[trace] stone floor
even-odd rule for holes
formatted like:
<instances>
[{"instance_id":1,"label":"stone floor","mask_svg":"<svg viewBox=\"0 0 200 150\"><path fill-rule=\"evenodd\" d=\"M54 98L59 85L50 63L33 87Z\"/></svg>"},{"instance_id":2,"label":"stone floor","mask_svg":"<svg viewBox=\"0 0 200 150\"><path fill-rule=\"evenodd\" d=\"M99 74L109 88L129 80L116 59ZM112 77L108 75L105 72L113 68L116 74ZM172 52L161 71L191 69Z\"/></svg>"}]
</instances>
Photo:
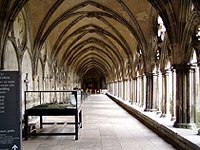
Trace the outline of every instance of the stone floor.
<instances>
[{"instance_id":1,"label":"stone floor","mask_svg":"<svg viewBox=\"0 0 200 150\"><path fill-rule=\"evenodd\" d=\"M79 130L79 140L77 141L74 140L74 136L46 136L30 137L28 141L22 141L22 149L25 150L152 150L171 150L175 149L173 146L167 143L157 135L130 115L106 96L104 95L92 95L83 103L83 128ZM73 131L73 127L70 125L54 125L50 126L46 126L44 130L49 131L56 132L62 132L70 130ZM74 119L67 117L49 117L45 120L53 120L57 122L65 120Z\"/></svg>"}]
</instances>

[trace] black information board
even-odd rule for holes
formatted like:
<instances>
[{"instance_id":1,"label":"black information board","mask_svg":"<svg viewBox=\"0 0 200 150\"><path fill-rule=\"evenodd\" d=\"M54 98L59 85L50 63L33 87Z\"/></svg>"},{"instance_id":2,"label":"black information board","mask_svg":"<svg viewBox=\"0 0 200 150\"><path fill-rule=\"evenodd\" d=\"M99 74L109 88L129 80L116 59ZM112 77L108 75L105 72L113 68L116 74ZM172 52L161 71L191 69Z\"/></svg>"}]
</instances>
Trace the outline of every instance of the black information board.
<instances>
[{"instance_id":1,"label":"black information board","mask_svg":"<svg viewBox=\"0 0 200 150\"><path fill-rule=\"evenodd\" d=\"M21 96L21 94L20 88L21 90L20 81L20 75L19 71L0 71L0 150L21 150L21 104L20 100Z\"/></svg>"}]
</instances>

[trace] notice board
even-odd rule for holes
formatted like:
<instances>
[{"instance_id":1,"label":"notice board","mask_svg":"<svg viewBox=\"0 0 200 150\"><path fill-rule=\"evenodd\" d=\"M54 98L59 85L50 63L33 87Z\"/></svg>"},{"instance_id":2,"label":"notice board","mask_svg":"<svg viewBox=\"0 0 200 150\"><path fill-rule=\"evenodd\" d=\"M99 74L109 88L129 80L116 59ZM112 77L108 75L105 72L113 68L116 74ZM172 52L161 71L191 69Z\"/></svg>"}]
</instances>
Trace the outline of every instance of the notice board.
<instances>
[{"instance_id":1,"label":"notice board","mask_svg":"<svg viewBox=\"0 0 200 150\"><path fill-rule=\"evenodd\" d=\"M0 71L0 150L21 150L21 139L22 141L21 134L21 91L20 80L21 80L19 71Z\"/></svg>"}]
</instances>

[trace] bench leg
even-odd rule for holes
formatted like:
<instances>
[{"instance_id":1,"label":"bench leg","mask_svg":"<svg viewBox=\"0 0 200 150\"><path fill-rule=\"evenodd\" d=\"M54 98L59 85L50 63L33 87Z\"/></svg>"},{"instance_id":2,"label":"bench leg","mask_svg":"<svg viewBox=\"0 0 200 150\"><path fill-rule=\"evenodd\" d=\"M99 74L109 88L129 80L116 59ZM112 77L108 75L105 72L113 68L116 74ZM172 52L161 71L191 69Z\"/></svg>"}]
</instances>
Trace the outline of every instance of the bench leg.
<instances>
[{"instance_id":1,"label":"bench leg","mask_svg":"<svg viewBox=\"0 0 200 150\"><path fill-rule=\"evenodd\" d=\"M75 140L78 140L78 113L76 113L75 118Z\"/></svg>"},{"instance_id":2,"label":"bench leg","mask_svg":"<svg viewBox=\"0 0 200 150\"><path fill-rule=\"evenodd\" d=\"M40 129L44 128L43 127L43 123L42 116L40 116Z\"/></svg>"},{"instance_id":3,"label":"bench leg","mask_svg":"<svg viewBox=\"0 0 200 150\"><path fill-rule=\"evenodd\" d=\"M28 117L25 113L24 115L24 122L25 120L24 132L25 140L28 140Z\"/></svg>"},{"instance_id":4,"label":"bench leg","mask_svg":"<svg viewBox=\"0 0 200 150\"><path fill-rule=\"evenodd\" d=\"M79 120L80 128L82 128L82 109L79 113Z\"/></svg>"}]
</instances>

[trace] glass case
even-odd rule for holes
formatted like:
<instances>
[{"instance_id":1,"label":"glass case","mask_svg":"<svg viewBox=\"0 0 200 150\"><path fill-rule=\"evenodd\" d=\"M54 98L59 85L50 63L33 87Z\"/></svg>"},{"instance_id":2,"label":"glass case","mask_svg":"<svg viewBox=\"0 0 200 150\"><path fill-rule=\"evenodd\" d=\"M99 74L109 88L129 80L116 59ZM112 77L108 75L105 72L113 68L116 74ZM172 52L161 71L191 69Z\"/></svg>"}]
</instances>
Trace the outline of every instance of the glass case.
<instances>
[{"instance_id":1,"label":"glass case","mask_svg":"<svg viewBox=\"0 0 200 150\"><path fill-rule=\"evenodd\" d=\"M78 90L74 90L68 91L70 90L67 90L63 91L25 91L25 103L24 124L25 122L24 130L24 134L26 141L30 135L75 135L75 139L78 140L78 130L79 126L81 129L82 125L82 111L81 106L83 101L86 97L85 95L82 91ZM71 133L34 133L34 134L29 131L29 117L31 116L39 116L40 120L40 128L42 129L44 125L48 124L52 124L53 123L44 122L43 120L43 116L74 116L74 122L68 123L69 124L73 124L75 127L75 132Z\"/></svg>"},{"instance_id":2,"label":"glass case","mask_svg":"<svg viewBox=\"0 0 200 150\"><path fill-rule=\"evenodd\" d=\"M33 109L43 109L41 108L51 109L55 108L56 109L79 109L83 101L84 96L82 96L83 93L79 90L74 90L68 91L70 90L67 90L63 91L25 91L25 101L24 107L25 105L25 110L32 108Z\"/></svg>"}]
</instances>

